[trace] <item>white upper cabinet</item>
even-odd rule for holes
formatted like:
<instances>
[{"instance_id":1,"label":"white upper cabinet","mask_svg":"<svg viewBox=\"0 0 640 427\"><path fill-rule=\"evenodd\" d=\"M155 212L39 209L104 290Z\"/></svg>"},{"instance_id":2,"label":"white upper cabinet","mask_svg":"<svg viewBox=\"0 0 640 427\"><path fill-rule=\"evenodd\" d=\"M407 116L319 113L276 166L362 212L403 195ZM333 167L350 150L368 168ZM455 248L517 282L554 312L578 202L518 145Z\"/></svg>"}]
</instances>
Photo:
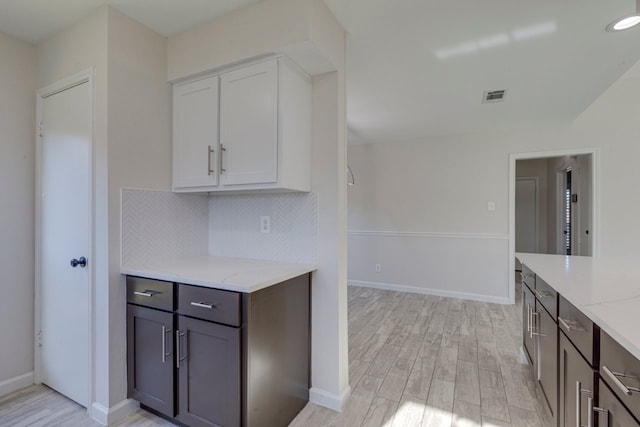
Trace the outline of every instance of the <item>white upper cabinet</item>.
<instances>
[{"instance_id":1,"label":"white upper cabinet","mask_svg":"<svg viewBox=\"0 0 640 427\"><path fill-rule=\"evenodd\" d=\"M221 75L220 143L223 151L221 179L224 185L277 183L278 151L278 69L277 62L271 61L250 66L230 72Z\"/></svg>"},{"instance_id":2,"label":"white upper cabinet","mask_svg":"<svg viewBox=\"0 0 640 427\"><path fill-rule=\"evenodd\" d=\"M218 185L218 164L219 148L218 133L219 90L218 75L197 81L174 86L173 91L173 185L174 191L196 187Z\"/></svg>"},{"instance_id":3,"label":"white upper cabinet","mask_svg":"<svg viewBox=\"0 0 640 427\"><path fill-rule=\"evenodd\" d=\"M309 78L287 59L279 58L235 68L204 79L174 87L174 191L205 192L310 191L311 113L311 83ZM195 95L204 87L214 86L210 81L216 81L216 92L205 90L207 95ZM218 101L217 85L218 77L220 82L220 96L214 112L211 105L214 98Z\"/></svg>"}]
</instances>

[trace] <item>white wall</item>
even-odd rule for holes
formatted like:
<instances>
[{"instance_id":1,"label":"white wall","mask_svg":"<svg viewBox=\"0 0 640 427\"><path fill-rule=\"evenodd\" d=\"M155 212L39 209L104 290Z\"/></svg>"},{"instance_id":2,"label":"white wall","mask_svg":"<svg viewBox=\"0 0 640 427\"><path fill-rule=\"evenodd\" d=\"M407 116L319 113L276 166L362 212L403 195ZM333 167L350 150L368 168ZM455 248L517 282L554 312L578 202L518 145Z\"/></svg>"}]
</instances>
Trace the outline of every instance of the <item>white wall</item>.
<instances>
[{"instance_id":1,"label":"white wall","mask_svg":"<svg viewBox=\"0 0 640 427\"><path fill-rule=\"evenodd\" d=\"M94 245L92 257L94 264L93 290L94 294L93 331L94 382L91 413L100 422L110 422L124 415L130 409L126 404L126 326L124 281L120 273L120 190L123 186L168 189L170 184L170 154L171 98L170 87L166 80L166 39L108 6L103 8L38 46L38 85L41 87L93 66L95 72L94 113Z\"/></svg>"},{"instance_id":2,"label":"white wall","mask_svg":"<svg viewBox=\"0 0 640 427\"><path fill-rule=\"evenodd\" d=\"M33 382L34 344L33 309L34 275L33 270L34 244L34 185L36 58L35 47L0 33L0 145L0 194L2 198L0 213L0 269L2 276L0 283L0 359L0 396L27 385Z\"/></svg>"},{"instance_id":3,"label":"white wall","mask_svg":"<svg viewBox=\"0 0 640 427\"><path fill-rule=\"evenodd\" d=\"M508 202L509 154L539 152L575 148L600 147L599 214L599 241L601 256L639 257L640 228L636 220L640 215L640 199L636 197L640 171L635 165L640 152L640 146L637 142L637 119L640 108L640 77L632 74L623 77L613 85L573 123L565 126L534 127L512 131L426 138L421 141L349 146L349 162L356 176L356 185L349 188L349 232L360 230L432 233L454 233L505 236L509 233ZM384 279L396 284L435 289L444 292L459 290L464 277L461 273L472 259L464 254L478 254L474 246L477 242L471 239L459 242L457 254L446 255L442 265L458 263L461 271L448 271L437 266L423 278L419 269L405 273L406 283L398 283L392 278ZM380 258L379 253L385 246L384 236L372 236L363 248L366 252L356 261L350 257L349 280L375 282L379 279L372 267L376 262L393 269L407 253L429 255L422 247L412 248L409 240L404 245L404 251ZM509 262L505 247L486 246L482 249L491 253L493 258L486 274L478 277L478 284L471 292L492 299L505 299L508 295ZM496 202L496 211L487 210L487 201ZM503 273L499 283L494 283L493 274ZM350 248L356 238L350 233Z\"/></svg>"},{"instance_id":4,"label":"white wall","mask_svg":"<svg viewBox=\"0 0 640 427\"><path fill-rule=\"evenodd\" d=\"M322 0L264 0L198 27L170 37L168 41L168 76L171 81L253 57L270 53L289 52L309 74L330 63L332 72L314 76L313 81L312 166L312 190L319 196L318 237L319 270L313 275L312 296L312 381L311 400L326 406L340 408L349 392L348 375L346 271L346 157L345 38L345 34Z\"/></svg>"},{"instance_id":5,"label":"white wall","mask_svg":"<svg viewBox=\"0 0 640 427\"><path fill-rule=\"evenodd\" d=\"M166 52L167 39L116 10L109 7L108 12L108 128L109 236L109 287L108 324L103 325L109 330L108 354L109 358L109 408L126 399L126 301L124 276L120 274L120 238L121 188L128 187L169 190L171 185L171 87L166 78L167 57Z\"/></svg>"}]
</instances>

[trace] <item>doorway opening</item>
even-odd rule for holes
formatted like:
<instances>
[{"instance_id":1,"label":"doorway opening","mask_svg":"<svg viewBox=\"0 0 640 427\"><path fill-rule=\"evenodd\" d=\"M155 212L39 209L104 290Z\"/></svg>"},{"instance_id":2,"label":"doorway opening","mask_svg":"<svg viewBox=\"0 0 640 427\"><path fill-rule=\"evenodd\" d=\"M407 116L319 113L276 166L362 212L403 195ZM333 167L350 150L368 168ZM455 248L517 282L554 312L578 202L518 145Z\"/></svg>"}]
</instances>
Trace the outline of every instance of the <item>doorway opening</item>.
<instances>
[{"instance_id":1,"label":"doorway opening","mask_svg":"<svg viewBox=\"0 0 640 427\"><path fill-rule=\"evenodd\" d=\"M599 165L598 148L514 154L510 156L509 209L509 264L510 298L515 291L515 272L521 268L515 257L515 252L522 252L564 255L597 256L597 188Z\"/></svg>"}]
</instances>

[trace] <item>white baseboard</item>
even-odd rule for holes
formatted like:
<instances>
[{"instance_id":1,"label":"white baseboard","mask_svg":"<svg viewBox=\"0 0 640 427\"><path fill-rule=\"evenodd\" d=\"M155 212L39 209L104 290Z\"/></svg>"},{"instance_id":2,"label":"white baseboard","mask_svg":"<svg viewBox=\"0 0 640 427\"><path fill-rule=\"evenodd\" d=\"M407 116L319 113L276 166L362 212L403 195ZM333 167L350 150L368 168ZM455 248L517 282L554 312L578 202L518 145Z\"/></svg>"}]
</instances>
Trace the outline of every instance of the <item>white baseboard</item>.
<instances>
[{"instance_id":1,"label":"white baseboard","mask_svg":"<svg viewBox=\"0 0 640 427\"><path fill-rule=\"evenodd\" d=\"M512 304L508 297L498 297L479 294L465 293L440 289L424 288L411 286L386 283L354 280L349 280L347 285L366 287L378 289L388 290L437 296L447 297L484 302L503 304Z\"/></svg>"},{"instance_id":2,"label":"white baseboard","mask_svg":"<svg viewBox=\"0 0 640 427\"><path fill-rule=\"evenodd\" d=\"M124 419L139 408L139 402L132 399L127 399L109 408L106 407L99 403L94 402L91 407L91 417L99 423L106 426L114 424Z\"/></svg>"},{"instance_id":3,"label":"white baseboard","mask_svg":"<svg viewBox=\"0 0 640 427\"><path fill-rule=\"evenodd\" d=\"M347 400L351 394L351 388L347 387L340 395L334 394L318 388L312 387L309 392L309 398L312 403L337 411L341 412Z\"/></svg>"},{"instance_id":4,"label":"white baseboard","mask_svg":"<svg viewBox=\"0 0 640 427\"><path fill-rule=\"evenodd\" d=\"M12 393L16 391L34 384L34 373L35 372L31 371L26 373L0 382L0 396Z\"/></svg>"}]
</instances>

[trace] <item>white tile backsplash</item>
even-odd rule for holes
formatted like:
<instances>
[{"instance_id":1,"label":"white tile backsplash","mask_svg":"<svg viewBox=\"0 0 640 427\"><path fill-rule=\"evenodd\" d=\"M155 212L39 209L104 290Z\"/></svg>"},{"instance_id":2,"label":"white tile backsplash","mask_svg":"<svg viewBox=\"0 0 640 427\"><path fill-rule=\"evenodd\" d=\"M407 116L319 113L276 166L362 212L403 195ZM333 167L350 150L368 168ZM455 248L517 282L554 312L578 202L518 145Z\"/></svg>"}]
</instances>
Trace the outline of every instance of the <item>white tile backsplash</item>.
<instances>
[{"instance_id":1,"label":"white tile backsplash","mask_svg":"<svg viewBox=\"0 0 640 427\"><path fill-rule=\"evenodd\" d=\"M300 193L218 196L209 197L205 195L179 194L165 191L122 189L122 263L124 267L142 265L191 256L208 255L261 259L287 262L318 263L318 193ZM260 233L260 216L270 216L271 233Z\"/></svg>"},{"instance_id":2,"label":"white tile backsplash","mask_svg":"<svg viewBox=\"0 0 640 427\"><path fill-rule=\"evenodd\" d=\"M288 193L278 194L219 196L211 197L209 201L209 253L212 255L264 259L278 261L309 263L317 263L318 225L318 193ZM271 233L261 233L260 228L261 216L270 216Z\"/></svg>"},{"instance_id":3,"label":"white tile backsplash","mask_svg":"<svg viewBox=\"0 0 640 427\"><path fill-rule=\"evenodd\" d=\"M180 194L164 191L122 189L122 266L143 265L151 261L158 261L200 255L208 255L208 220L209 212L208 197L199 195Z\"/></svg>"}]
</instances>

